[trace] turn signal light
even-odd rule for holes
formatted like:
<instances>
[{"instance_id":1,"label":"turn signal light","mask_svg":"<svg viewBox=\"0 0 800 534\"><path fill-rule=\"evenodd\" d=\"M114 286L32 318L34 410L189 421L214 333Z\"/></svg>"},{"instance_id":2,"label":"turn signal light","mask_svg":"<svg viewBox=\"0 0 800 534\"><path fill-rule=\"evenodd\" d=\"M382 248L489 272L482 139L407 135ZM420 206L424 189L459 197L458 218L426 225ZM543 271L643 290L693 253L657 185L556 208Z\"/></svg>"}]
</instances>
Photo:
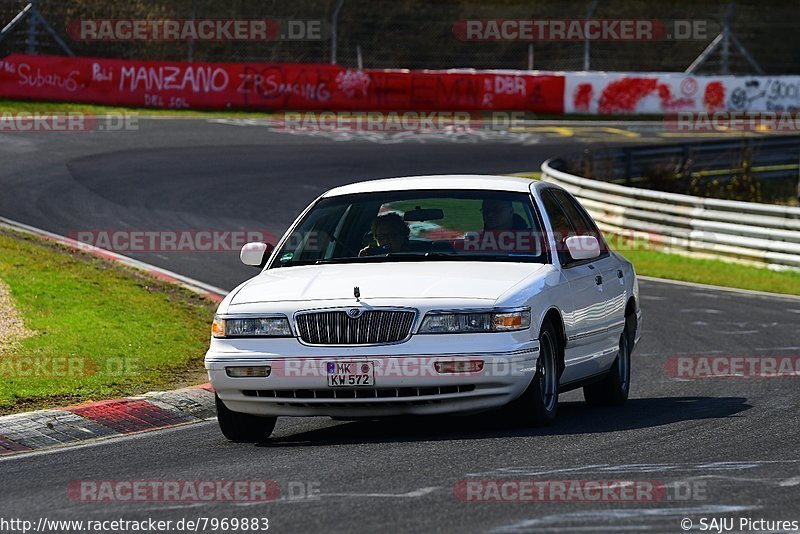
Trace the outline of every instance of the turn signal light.
<instances>
[{"instance_id":1,"label":"turn signal light","mask_svg":"<svg viewBox=\"0 0 800 534\"><path fill-rule=\"evenodd\" d=\"M476 373L482 371L484 367L484 362L481 360L454 360L450 361L443 361L435 362L434 367L438 373Z\"/></svg>"},{"instance_id":2,"label":"turn signal light","mask_svg":"<svg viewBox=\"0 0 800 534\"><path fill-rule=\"evenodd\" d=\"M212 324L212 336L218 338L225 338L225 320L215 317Z\"/></svg>"},{"instance_id":3,"label":"turn signal light","mask_svg":"<svg viewBox=\"0 0 800 534\"><path fill-rule=\"evenodd\" d=\"M496 314L494 317L494 327L501 329L520 329L524 324L522 314Z\"/></svg>"},{"instance_id":4,"label":"turn signal light","mask_svg":"<svg viewBox=\"0 0 800 534\"><path fill-rule=\"evenodd\" d=\"M271 366L252 366L250 367L226 367L226 374L230 377L236 378L255 377L259 377L261 378L270 376L271 370Z\"/></svg>"}]
</instances>

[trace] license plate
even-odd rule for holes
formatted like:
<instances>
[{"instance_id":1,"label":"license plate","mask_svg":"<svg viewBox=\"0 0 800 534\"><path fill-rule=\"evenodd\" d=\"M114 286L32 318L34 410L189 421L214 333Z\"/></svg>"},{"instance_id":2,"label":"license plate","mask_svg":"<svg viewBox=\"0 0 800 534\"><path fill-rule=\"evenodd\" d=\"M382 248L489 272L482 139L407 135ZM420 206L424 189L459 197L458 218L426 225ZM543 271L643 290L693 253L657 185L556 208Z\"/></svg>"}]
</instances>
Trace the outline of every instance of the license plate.
<instances>
[{"instance_id":1,"label":"license plate","mask_svg":"<svg viewBox=\"0 0 800 534\"><path fill-rule=\"evenodd\" d=\"M328 386L332 387L355 387L374 386L374 362L326 362Z\"/></svg>"}]
</instances>

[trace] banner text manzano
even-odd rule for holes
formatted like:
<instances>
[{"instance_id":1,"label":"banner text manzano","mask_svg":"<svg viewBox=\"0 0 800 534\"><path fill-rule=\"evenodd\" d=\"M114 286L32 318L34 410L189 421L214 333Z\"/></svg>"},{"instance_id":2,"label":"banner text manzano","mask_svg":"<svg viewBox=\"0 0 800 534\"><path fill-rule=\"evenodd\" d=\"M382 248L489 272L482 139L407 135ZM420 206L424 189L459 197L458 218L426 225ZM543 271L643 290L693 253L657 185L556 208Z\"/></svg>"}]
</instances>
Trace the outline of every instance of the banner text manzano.
<instances>
[{"instance_id":1,"label":"banner text manzano","mask_svg":"<svg viewBox=\"0 0 800 534\"><path fill-rule=\"evenodd\" d=\"M195 63L170 61L141 61L78 57L11 55L0 61L0 93L6 97L162 108L261 109L384 111L491 111L515 110L556 114L563 113L564 77L558 74L541 74L524 71L497 72L483 71L350 70L337 65L313 64L224 63Z\"/></svg>"}]
</instances>

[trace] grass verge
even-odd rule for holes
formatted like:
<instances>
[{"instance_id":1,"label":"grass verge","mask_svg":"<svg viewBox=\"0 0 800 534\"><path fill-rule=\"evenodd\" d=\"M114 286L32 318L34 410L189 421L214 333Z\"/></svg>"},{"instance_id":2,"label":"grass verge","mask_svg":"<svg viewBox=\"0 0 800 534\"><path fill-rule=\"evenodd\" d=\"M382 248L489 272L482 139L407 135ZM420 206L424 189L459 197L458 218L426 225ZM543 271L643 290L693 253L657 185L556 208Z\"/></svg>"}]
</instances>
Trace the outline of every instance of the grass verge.
<instances>
[{"instance_id":1,"label":"grass verge","mask_svg":"<svg viewBox=\"0 0 800 534\"><path fill-rule=\"evenodd\" d=\"M712 259L693 258L683 254L672 253L624 244L617 247L622 255L630 261L639 275L727 287L796 295L800 295L800 271L775 271L770 269ZM610 244L620 242L612 236L606 236Z\"/></svg>"},{"instance_id":2,"label":"grass verge","mask_svg":"<svg viewBox=\"0 0 800 534\"><path fill-rule=\"evenodd\" d=\"M202 359L208 343L210 322L216 304L179 286L164 282L138 271L31 236L0 229L0 278L9 286L12 298L27 328L36 334L20 341L0 356L0 413L8 413L197 384L206 381Z\"/></svg>"}]
</instances>

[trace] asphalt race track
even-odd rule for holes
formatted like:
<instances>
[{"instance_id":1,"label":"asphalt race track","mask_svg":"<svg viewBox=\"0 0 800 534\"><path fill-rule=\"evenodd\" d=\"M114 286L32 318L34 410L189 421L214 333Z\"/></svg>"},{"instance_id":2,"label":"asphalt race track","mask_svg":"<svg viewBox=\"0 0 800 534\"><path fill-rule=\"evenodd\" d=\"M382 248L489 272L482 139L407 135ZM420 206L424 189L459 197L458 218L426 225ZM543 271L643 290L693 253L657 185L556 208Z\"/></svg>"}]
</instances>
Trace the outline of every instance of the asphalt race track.
<instances>
[{"instance_id":1,"label":"asphalt race track","mask_svg":"<svg viewBox=\"0 0 800 534\"><path fill-rule=\"evenodd\" d=\"M491 416L361 422L282 418L272 439L257 445L227 443L212 422L53 451L0 459L0 516L28 519L175 519L267 517L274 532L475 531L507 532L682 531L681 520L689 517L697 529L701 518L797 520L800 497L800 391L797 378L750 378L676 379L669 373L668 359L677 355L779 357L800 354L800 299L768 297L643 280L641 290L645 321L642 342L634 354L631 400L622 408L587 408L579 391L563 395L555 425L533 430L505 426ZM535 170L546 157L581 148L588 139L580 135L553 137L541 132L512 136L446 138L337 138L279 133L260 126L221 121L141 119L138 131L114 132L0 134L0 215L64 235L85 230L260 230L280 234L310 200L332 186L364 179L420 173L499 173ZM70 483L79 480L275 480L285 496L275 503L75 502L67 493ZM648 481L667 484L669 491L655 498L613 502L573 499L566 502L464 502L453 492L458 483L489 480L588 481ZM129 255L228 290L256 272L238 263L238 252L174 252L154 251ZM608 142L642 141L608 134ZM300 498L311 489L314 498Z\"/></svg>"}]
</instances>

